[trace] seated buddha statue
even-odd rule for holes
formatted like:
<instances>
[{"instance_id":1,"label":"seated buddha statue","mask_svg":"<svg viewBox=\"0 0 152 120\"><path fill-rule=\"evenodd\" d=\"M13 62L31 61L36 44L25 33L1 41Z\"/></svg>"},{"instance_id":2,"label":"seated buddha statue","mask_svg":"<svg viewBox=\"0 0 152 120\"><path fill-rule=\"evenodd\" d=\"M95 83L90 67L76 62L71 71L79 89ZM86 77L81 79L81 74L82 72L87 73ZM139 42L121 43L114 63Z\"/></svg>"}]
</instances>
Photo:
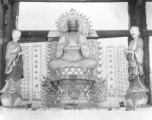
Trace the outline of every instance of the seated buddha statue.
<instances>
[{"instance_id":1,"label":"seated buddha statue","mask_svg":"<svg viewBox=\"0 0 152 120\"><path fill-rule=\"evenodd\" d=\"M49 63L49 68L54 71L60 68L71 67L71 66L76 68L81 67L81 68L93 70L97 65L97 61L94 59L90 57L90 51L86 36L82 33L79 30L79 21L73 18L72 20L72 18L67 21L67 26L68 30L59 38L59 41L57 47L56 54L56 58Z\"/></svg>"}]
</instances>

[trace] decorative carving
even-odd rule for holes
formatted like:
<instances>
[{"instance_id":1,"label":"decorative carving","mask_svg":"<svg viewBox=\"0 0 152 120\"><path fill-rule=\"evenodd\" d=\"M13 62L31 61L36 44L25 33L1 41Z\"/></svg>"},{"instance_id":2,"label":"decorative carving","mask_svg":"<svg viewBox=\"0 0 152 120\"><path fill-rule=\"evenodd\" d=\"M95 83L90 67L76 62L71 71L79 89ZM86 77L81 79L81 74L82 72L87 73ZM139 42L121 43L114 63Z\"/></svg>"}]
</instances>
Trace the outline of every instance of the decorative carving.
<instances>
[{"instance_id":1,"label":"decorative carving","mask_svg":"<svg viewBox=\"0 0 152 120\"><path fill-rule=\"evenodd\" d=\"M47 42L47 46L45 52L45 57L47 70L46 77L45 76L43 81L42 79L42 87L41 94L42 104L48 106L49 106L55 103L56 102L57 94L57 89L52 85L51 81L53 81L57 79L57 73L53 71L52 72L49 68L49 62L55 58L55 55L54 54L56 50L57 42Z\"/></svg>"},{"instance_id":2,"label":"decorative carving","mask_svg":"<svg viewBox=\"0 0 152 120\"><path fill-rule=\"evenodd\" d=\"M103 69L104 62L104 58L103 60L104 56L103 53L104 53L102 41L101 43L101 40L96 41L98 42L98 48L97 46L98 50L97 54L98 56L98 63L96 71L96 75L97 77L94 85L93 85L91 90L89 94L90 94L90 99L96 103L105 102L107 98L107 78L105 79L103 79L103 73L104 67Z\"/></svg>"},{"instance_id":3,"label":"decorative carving","mask_svg":"<svg viewBox=\"0 0 152 120\"><path fill-rule=\"evenodd\" d=\"M57 88L54 87L51 82L50 79L44 77L44 81L42 81L42 92L41 90L42 103L43 105L50 106L56 102L57 100Z\"/></svg>"},{"instance_id":4,"label":"decorative carving","mask_svg":"<svg viewBox=\"0 0 152 120\"><path fill-rule=\"evenodd\" d=\"M85 18L87 17L81 14L75 12L77 11L73 9L71 9L69 13L62 14L56 22L58 28L61 34L65 34L67 32L68 28L67 23L68 25L68 20L77 19L79 22L79 26L78 30L79 29L78 31L83 34L87 36L89 34L91 25L90 26L91 21L90 23L88 18Z\"/></svg>"},{"instance_id":5,"label":"decorative carving","mask_svg":"<svg viewBox=\"0 0 152 120\"><path fill-rule=\"evenodd\" d=\"M96 103L98 103L105 102L107 97L107 89L106 85L107 87L106 80L107 79L102 79L101 77L100 81L96 81L95 84L94 83L90 92L90 100Z\"/></svg>"}]
</instances>

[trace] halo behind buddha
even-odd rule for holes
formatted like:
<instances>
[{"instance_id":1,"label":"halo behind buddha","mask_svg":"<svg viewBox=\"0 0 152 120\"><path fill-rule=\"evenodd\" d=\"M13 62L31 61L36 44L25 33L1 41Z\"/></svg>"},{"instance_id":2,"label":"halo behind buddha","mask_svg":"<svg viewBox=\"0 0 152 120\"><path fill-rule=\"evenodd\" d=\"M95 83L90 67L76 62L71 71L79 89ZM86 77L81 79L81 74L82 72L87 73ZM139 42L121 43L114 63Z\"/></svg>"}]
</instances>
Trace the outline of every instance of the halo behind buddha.
<instances>
[{"instance_id":1,"label":"halo behind buddha","mask_svg":"<svg viewBox=\"0 0 152 120\"><path fill-rule=\"evenodd\" d=\"M90 33L90 28L91 26L89 21L87 20L90 20L81 14L75 12L77 11L73 9L72 8L69 12L69 13L62 14L56 22L58 28L60 32L61 33L65 33L68 29L67 22L73 20L71 21L75 20L75 21L77 20L79 25L78 30L79 32L84 34L87 35L88 35L89 31Z\"/></svg>"}]
</instances>

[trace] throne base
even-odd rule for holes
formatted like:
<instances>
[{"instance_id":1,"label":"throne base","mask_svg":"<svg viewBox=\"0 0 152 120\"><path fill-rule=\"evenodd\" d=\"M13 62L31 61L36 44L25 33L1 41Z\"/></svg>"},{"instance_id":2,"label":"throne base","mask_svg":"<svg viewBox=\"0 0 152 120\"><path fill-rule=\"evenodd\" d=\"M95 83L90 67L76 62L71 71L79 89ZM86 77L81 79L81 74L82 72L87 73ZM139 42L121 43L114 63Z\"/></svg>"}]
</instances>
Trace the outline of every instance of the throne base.
<instances>
[{"instance_id":1,"label":"throne base","mask_svg":"<svg viewBox=\"0 0 152 120\"><path fill-rule=\"evenodd\" d=\"M91 89L91 88L95 81L82 79L80 80L81 79L74 80L64 79L60 79L62 80L51 81L52 85L56 88L58 92L57 93L57 98L56 103L66 103L64 104L73 103L88 103L90 101L89 98L89 92Z\"/></svg>"}]
</instances>

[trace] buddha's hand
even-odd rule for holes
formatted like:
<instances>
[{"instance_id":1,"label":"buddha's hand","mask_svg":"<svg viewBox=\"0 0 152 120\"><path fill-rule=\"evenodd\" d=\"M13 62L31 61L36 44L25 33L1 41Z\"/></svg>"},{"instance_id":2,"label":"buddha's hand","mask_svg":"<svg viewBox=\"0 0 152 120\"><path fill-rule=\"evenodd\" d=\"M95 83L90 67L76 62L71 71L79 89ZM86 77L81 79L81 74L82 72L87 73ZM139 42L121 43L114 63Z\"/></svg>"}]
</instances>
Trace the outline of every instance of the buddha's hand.
<instances>
[{"instance_id":1,"label":"buddha's hand","mask_svg":"<svg viewBox=\"0 0 152 120\"><path fill-rule=\"evenodd\" d=\"M84 56L86 57L90 57L90 51L89 46L85 45L82 45L81 48L81 50Z\"/></svg>"},{"instance_id":2,"label":"buddha's hand","mask_svg":"<svg viewBox=\"0 0 152 120\"><path fill-rule=\"evenodd\" d=\"M79 45L77 44L71 44L67 46L66 45L66 49L77 49L78 50L79 49Z\"/></svg>"},{"instance_id":3,"label":"buddha's hand","mask_svg":"<svg viewBox=\"0 0 152 120\"><path fill-rule=\"evenodd\" d=\"M61 56L63 53L64 46L62 45L58 46L57 45L56 57L57 58L61 57Z\"/></svg>"}]
</instances>

